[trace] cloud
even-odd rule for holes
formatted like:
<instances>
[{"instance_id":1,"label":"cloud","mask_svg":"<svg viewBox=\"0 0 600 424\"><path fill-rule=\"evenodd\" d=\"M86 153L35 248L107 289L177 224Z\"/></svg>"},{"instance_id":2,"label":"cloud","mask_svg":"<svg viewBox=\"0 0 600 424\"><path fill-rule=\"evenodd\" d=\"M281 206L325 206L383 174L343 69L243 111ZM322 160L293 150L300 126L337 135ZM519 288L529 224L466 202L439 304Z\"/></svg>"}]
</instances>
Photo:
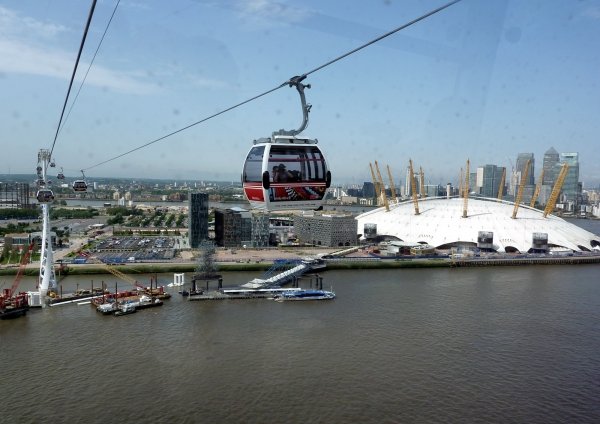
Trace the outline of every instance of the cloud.
<instances>
[{"instance_id":1,"label":"cloud","mask_svg":"<svg viewBox=\"0 0 600 424\"><path fill-rule=\"evenodd\" d=\"M312 13L307 9L303 9L293 6L287 5L285 2L272 0L241 0L234 6L244 18L259 21L268 21L272 24L273 22L278 23L297 23L302 21L309 17Z\"/></svg>"},{"instance_id":2,"label":"cloud","mask_svg":"<svg viewBox=\"0 0 600 424\"><path fill-rule=\"evenodd\" d=\"M45 23L30 17L22 17L15 12L0 5L0 36L4 38L12 36L24 36L31 35L44 38L50 38L67 31L67 28L61 25L50 23Z\"/></svg>"},{"instance_id":3,"label":"cloud","mask_svg":"<svg viewBox=\"0 0 600 424\"><path fill-rule=\"evenodd\" d=\"M55 39L58 34L68 31L66 27L50 23L44 23L29 17L22 16L4 7L0 7L0 63L0 74L12 74L41 76L64 79L68 79L72 72L76 52L67 51L53 45L59 42ZM144 74L139 72L116 70L109 69L95 64L92 68L86 80L86 84L129 94L151 94L160 91L158 85L147 82L137 76ZM84 75L85 70L89 67L89 63L80 62L78 69L78 76Z\"/></svg>"}]
</instances>

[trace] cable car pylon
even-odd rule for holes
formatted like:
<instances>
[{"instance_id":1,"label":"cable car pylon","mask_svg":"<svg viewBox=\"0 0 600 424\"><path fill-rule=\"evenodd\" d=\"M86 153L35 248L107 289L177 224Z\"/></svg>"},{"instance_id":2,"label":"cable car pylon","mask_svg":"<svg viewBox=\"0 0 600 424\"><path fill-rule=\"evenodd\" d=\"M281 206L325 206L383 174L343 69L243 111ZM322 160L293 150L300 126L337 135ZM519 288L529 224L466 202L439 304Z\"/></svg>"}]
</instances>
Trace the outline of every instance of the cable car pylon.
<instances>
[{"instance_id":1,"label":"cable car pylon","mask_svg":"<svg viewBox=\"0 0 600 424\"><path fill-rule=\"evenodd\" d=\"M40 195L38 191L38 200L42 207L42 219L43 225L42 229L41 250L38 287L39 293L29 292L29 302L30 306L38 306L45 307L47 303L46 298L49 290L56 290L56 280L53 263L54 262L53 255L50 226L50 202L55 198L52 194L52 200L44 201L40 201ZM47 186L47 169L51 161L50 151L45 149L41 149L38 154L38 165L39 175L45 186Z\"/></svg>"}]
</instances>

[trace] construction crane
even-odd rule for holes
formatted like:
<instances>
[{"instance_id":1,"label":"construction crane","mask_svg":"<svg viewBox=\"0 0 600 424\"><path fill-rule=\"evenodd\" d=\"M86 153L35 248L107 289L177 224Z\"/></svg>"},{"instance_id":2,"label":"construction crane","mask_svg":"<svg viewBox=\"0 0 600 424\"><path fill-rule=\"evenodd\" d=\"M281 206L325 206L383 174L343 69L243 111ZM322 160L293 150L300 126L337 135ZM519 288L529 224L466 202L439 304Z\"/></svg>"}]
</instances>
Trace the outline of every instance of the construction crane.
<instances>
[{"instance_id":1,"label":"construction crane","mask_svg":"<svg viewBox=\"0 0 600 424\"><path fill-rule=\"evenodd\" d=\"M132 278L113 267L105 263L98 258L86 252L80 252L79 254L87 258L91 262L102 266L105 270L119 278L124 281L128 282L136 287L141 289L145 289L145 286L141 284L136 280Z\"/></svg>"},{"instance_id":2,"label":"construction crane","mask_svg":"<svg viewBox=\"0 0 600 424\"><path fill-rule=\"evenodd\" d=\"M396 203L400 202L399 201L395 187L391 171L389 165L387 165L388 177L389 177L390 185L391 192L392 196Z\"/></svg>"},{"instance_id":3,"label":"construction crane","mask_svg":"<svg viewBox=\"0 0 600 424\"><path fill-rule=\"evenodd\" d=\"M14 296L21 280L24 274L24 271L29 261L29 259L35 247L35 241L32 241L29 245L26 252L24 252L20 261L19 268L17 274L9 292L9 297Z\"/></svg>"},{"instance_id":4,"label":"construction crane","mask_svg":"<svg viewBox=\"0 0 600 424\"><path fill-rule=\"evenodd\" d=\"M504 190L505 181L506 175L506 168L503 168L503 171L501 179L499 186L498 192L497 199L501 201L503 196Z\"/></svg>"},{"instance_id":5,"label":"construction crane","mask_svg":"<svg viewBox=\"0 0 600 424\"><path fill-rule=\"evenodd\" d=\"M375 166L377 174L377 176L381 186L381 194L383 203L386 209L386 211L389 211L389 205L387 197L383 180L381 175L379 165L378 167L378 163L375 159Z\"/></svg>"},{"instance_id":6,"label":"construction crane","mask_svg":"<svg viewBox=\"0 0 600 424\"><path fill-rule=\"evenodd\" d=\"M425 189L424 176L424 172L421 166L420 168L420 192L421 198L425 198L426 196Z\"/></svg>"},{"instance_id":7,"label":"construction crane","mask_svg":"<svg viewBox=\"0 0 600 424\"><path fill-rule=\"evenodd\" d=\"M416 189L416 185L414 175L412 160L409 160L409 175L411 182L412 199L414 204L415 214L415 215L419 215L420 214L419 209L417 195Z\"/></svg>"},{"instance_id":8,"label":"construction crane","mask_svg":"<svg viewBox=\"0 0 600 424\"><path fill-rule=\"evenodd\" d=\"M517 195L515 199L515 203L512 216L512 219L516 219L517 214L522 197L525 184L527 180L528 172L529 171L530 159L528 159L525 166L521 179L518 190Z\"/></svg>"},{"instance_id":9,"label":"construction crane","mask_svg":"<svg viewBox=\"0 0 600 424\"><path fill-rule=\"evenodd\" d=\"M464 195L463 204L463 213L462 217L467 218L468 201L469 191L469 170L470 162L468 158L466 164L465 179L465 183L463 189L463 197Z\"/></svg>"},{"instance_id":10,"label":"construction crane","mask_svg":"<svg viewBox=\"0 0 600 424\"><path fill-rule=\"evenodd\" d=\"M372 164L370 163L369 163L371 174L375 192L377 204L376 206L380 205L379 204L380 196L380 190L379 183L376 178L375 175Z\"/></svg>"},{"instance_id":11,"label":"construction crane","mask_svg":"<svg viewBox=\"0 0 600 424\"><path fill-rule=\"evenodd\" d=\"M561 190L568 171L569 166L567 163L563 163L563 164L557 178L554 186L543 213L543 217L546 218L548 214L553 211L557 200Z\"/></svg>"},{"instance_id":12,"label":"construction crane","mask_svg":"<svg viewBox=\"0 0 600 424\"><path fill-rule=\"evenodd\" d=\"M543 180L545 170L543 168L542 171L540 175L533 195L530 203L530 207L534 207L537 199L541 190L541 188Z\"/></svg>"}]
</instances>

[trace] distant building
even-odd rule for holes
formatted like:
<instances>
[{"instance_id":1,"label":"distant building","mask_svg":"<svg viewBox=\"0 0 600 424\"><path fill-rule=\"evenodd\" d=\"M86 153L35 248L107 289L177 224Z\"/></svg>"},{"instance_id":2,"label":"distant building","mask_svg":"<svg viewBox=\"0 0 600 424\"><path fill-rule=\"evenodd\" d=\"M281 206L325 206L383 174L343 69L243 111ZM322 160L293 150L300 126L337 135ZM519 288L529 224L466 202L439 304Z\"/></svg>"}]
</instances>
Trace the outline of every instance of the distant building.
<instances>
[{"instance_id":1,"label":"distant building","mask_svg":"<svg viewBox=\"0 0 600 424\"><path fill-rule=\"evenodd\" d=\"M363 184L362 193L362 197L369 198L374 198L375 196L375 188L373 183L371 182L364 182Z\"/></svg>"},{"instance_id":2,"label":"distant building","mask_svg":"<svg viewBox=\"0 0 600 424\"><path fill-rule=\"evenodd\" d=\"M221 209L215 210L215 242L218 246L232 248L246 246L251 247L252 243L252 215L247 209L237 208ZM268 228L268 217L267 219L267 230Z\"/></svg>"},{"instance_id":3,"label":"distant building","mask_svg":"<svg viewBox=\"0 0 600 424\"><path fill-rule=\"evenodd\" d=\"M571 203L575 206L581 205L582 200L581 189L581 185L579 181L579 168L578 153L560 153L560 163L557 167L566 162L569 166L562 188L562 203Z\"/></svg>"},{"instance_id":4,"label":"distant building","mask_svg":"<svg viewBox=\"0 0 600 424\"><path fill-rule=\"evenodd\" d=\"M188 231L189 229L189 246L197 249L202 241L208 240L208 215L209 197L207 193L190 193L189 200Z\"/></svg>"},{"instance_id":5,"label":"distant building","mask_svg":"<svg viewBox=\"0 0 600 424\"><path fill-rule=\"evenodd\" d=\"M0 183L0 208L29 208L30 206L29 202L30 192L29 183Z\"/></svg>"},{"instance_id":6,"label":"distant building","mask_svg":"<svg viewBox=\"0 0 600 424\"><path fill-rule=\"evenodd\" d=\"M503 173L505 172L505 167L498 167L497 165L489 164L482 167L482 184L480 194L485 197L496 198L499 191Z\"/></svg>"},{"instance_id":7,"label":"distant building","mask_svg":"<svg viewBox=\"0 0 600 424\"><path fill-rule=\"evenodd\" d=\"M556 169L556 165L560 162L560 156L558 152L552 147L544 153L543 164L543 168L544 174L542 184L545 185L553 186L556 179L556 175L555 173Z\"/></svg>"},{"instance_id":8,"label":"distant building","mask_svg":"<svg viewBox=\"0 0 600 424\"><path fill-rule=\"evenodd\" d=\"M314 215L300 215L294 217L294 230L300 242L320 246L327 246L332 247L357 245L357 221L350 215L316 214Z\"/></svg>"},{"instance_id":9,"label":"distant building","mask_svg":"<svg viewBox=\"0 0 600 424\"><path fill-rule=\"evenodd\" d=\"M530 161L528 169L527 180L525 181L525 185L535 185L535 178L534 174L535 168L535 161L533 153L519 153L517 157L516 167L516 171L520 173L521 177L524 173L526 164L528 160Z\"/></svg>"}]
</instances>

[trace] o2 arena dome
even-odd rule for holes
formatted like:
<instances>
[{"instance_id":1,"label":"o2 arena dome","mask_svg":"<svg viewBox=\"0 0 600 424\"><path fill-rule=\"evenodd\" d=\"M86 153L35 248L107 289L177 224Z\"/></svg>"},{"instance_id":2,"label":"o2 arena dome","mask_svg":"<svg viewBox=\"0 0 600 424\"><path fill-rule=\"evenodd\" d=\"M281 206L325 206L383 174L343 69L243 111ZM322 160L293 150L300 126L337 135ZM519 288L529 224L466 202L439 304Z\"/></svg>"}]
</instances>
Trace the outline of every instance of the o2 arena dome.
<instances>
[{"instance_id":1,"label":"o2 arena dome","mask_svg":"<svg viewBox=\"0 0 600 424\"><path fill-rule=\"evenodd\" d=\"M542 252L557 250L571 250L577 252L600 251L600 237L554 215L543 216L543 211L520 205L515 219L512 218L515 203L484 198L468 198L467 218L463 218L464 198L452 197L420 199L418 199L419 215L415 215L415 209L412 200L390 205L389 212L384 208L379 208L357 216L358 232L362 239L377 239L396 240L407 243L427 244L438 249L450 249L454 247L477 247L490 251L513 253Z\"/></svg>"}]
</instances>

